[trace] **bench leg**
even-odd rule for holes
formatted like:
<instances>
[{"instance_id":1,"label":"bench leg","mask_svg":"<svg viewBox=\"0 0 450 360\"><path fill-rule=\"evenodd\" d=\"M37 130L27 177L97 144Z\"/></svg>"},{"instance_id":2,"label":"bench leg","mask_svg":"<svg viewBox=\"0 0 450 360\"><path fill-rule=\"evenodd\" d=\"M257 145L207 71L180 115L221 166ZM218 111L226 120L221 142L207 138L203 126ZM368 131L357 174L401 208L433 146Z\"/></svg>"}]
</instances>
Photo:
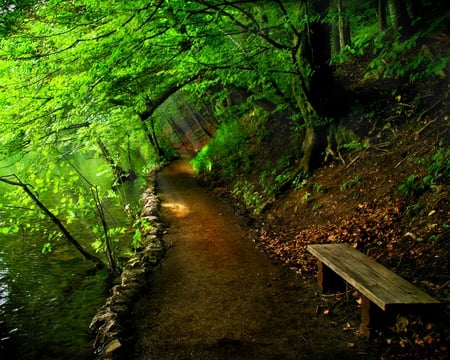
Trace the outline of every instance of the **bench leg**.
<instances>
[{"instance_id":1,"label":"bench leg","mask_svg":"<svg viewBox=\"0 0 450 360\"><path fill-rule=\"evenodd\" d=\"M367 298L364 294L361 299L361 320L360 331L362 335L368 338L372 338L375 334L374 329L380 328L384 326L387 314L381 309Z\"/></svg>"},{"instance_id":2,"label":"bench leg","mask_svg":"<svg viewBox=\"0 0 450 360\"><path fill-rule=\"evenodd\" d=\"M320 261L318 261L318 271L317 278L319 287L322 292L329 291L346 291L346 284L344 280L333 271L325 265Z\"/></svg>"}]
</instances>

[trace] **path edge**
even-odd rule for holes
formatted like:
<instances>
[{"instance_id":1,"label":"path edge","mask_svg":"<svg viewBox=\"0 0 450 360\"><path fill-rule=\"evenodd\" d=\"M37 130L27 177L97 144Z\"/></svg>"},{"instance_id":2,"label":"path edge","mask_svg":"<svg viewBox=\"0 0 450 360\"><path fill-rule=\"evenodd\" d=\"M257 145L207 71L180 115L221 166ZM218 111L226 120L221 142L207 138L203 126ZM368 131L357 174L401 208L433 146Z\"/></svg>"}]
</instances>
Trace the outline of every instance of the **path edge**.
<instances>
[{"instance_id":1,"label":"path edge","mask_svg":"<svg viewBox=\"0 0 450 360\"><path fill-rule=\"evenodd\" d=\"M110 295L99 309L90 323L89 328L94 335L93 348L95 359L114 360L126 358L126 353L131 342L130 333L132 333L131 314L134 303L144 289L148 289L150 276L154 268L158 266L164 255L165 249L162 238L163 232L163 226L159 214L160 201L156 193L156 174L160 169L155 169L146 177L146 188L141 197L142 208L139 217L151 223L151 227L141 227L142 241L142 247L125 263L120 278L110 290Z\"/></svg>"}]
</instances>

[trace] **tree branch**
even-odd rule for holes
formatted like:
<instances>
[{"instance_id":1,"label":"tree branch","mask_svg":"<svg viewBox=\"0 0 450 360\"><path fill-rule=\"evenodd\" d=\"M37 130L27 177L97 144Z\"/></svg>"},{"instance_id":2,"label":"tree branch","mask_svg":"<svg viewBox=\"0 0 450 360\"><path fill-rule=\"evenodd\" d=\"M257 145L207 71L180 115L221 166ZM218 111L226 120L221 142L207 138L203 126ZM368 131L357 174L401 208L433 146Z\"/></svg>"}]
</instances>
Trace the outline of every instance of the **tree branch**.
<instances>
[{"instance_id":1,"label":"tree branch","mask_svg":"<svg viewBox=\"0 0 450 360\"><path fill-rule=\"evenodd\" d=\"M33 192L31 189L31 185L22 182L16 175L11 175L17 180L12 180L5 177L0 177L0 182L15 186L21 187L24 191L33 201L41 210L44 214L48 216L51 220L59 229L63 234L68 242L72 245L82 254L85 259L92 261L99 267L104 267L103 263L100 259L84 250L84 249L61 222L58 217L51 212L39 199Z\"/></svg>"}]
</instances>

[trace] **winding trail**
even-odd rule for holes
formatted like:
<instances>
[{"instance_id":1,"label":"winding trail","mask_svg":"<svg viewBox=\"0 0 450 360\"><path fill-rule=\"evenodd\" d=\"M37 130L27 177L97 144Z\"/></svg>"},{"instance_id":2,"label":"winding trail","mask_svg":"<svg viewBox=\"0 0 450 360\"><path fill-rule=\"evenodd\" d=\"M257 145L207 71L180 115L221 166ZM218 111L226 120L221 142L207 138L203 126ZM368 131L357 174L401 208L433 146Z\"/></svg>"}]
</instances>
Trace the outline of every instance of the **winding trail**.
<instances>
[{"instance_id":1,"label":"winding trail","mask_svg":"<svg viewBox=\"0 0 450 360\"><path fill-rule=\"evenodd\" d=\"M292 272L272 263L265 254L258 251L253 243L246 237L244 225L228 206L211 196L197 184L193 173L187 162L179 160L164 169L157 178L160 195L162 202L161 215L164 222L171 225L163 239L169 248L160 268L156 269L152 277L151 291L138 301L135 307L133 320L137 327L137 344L133 358L146 360L185 359L348 359L360 358L356 349L348 347L339 328L339 338L329 333L330 321L315 314L317 305L313 300L314 288L310 281L299 279Z\"/></svg>"}]
</instances>

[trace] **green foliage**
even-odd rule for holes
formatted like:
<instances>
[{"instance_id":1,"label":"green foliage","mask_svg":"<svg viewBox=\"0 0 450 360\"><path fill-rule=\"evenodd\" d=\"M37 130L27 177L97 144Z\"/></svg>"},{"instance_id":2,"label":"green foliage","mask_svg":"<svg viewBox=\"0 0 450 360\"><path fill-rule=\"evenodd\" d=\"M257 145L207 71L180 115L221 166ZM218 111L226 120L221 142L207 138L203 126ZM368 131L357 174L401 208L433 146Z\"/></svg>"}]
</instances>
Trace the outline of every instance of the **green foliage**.
<instances>
[{"instance_id":1,"label":"green foliage","mask_svg":"<svg viewBox=\"0 0 450 360\"><path fill-rule=\"evenodd\" d=\"M417 176L415 175L410 175L407 179L398 186L397 190L401 195L405 196L405 197L410 195L419 193L423 191L425 189L424 184L419 181Z\"/></svg>"},{"instance_id":2,"label":"green foliage","mask_svg":"<svg viewBox=\"0 0 450 360\"><path fill-rule=\"evenodd\" d=\"M450 56L438 54L433 54L430 48L425 44L417 48L420 39L427 35L420 32L415 34L408 39L403 41L398 37L391 43L387 43L385 38L375 39L381 41L379 45L375 44L375 47L378 51L375 57L370 64L366 76L370 76L382 74L383 77L388 77L399 78L407 76L411 82L415 82L424 78L432 76L442 77L446 68L450 65Z\"/></svg>"},{"instance_id":3,"label":"green foliage","mask_svg":"<svg viewBox=\"0 0 450 360\"><path fill-rule=\"evenodd\" d=\"M119 242L119 236L125 233L127 229L124 227L114 227L107 229L106 235L103 227L96 225L92 229L96 237L95 241L91 244L93 248L97 253L101 252L103 253L107 251L106 247L107 243L106 236L110 238L113 244Z\"/></svg>"},{"instance_id":4,"label":"green foliage","mask_svg":"<svg viewBox=\"0 0 450 360\"><path fill-rule=\"evenodd\" d=\"M350 150L361 151L369 148L369 144L368 141L363 141L363 142L355 140L350 141L352 142L346 143L341 145L340 148L347 150Z\"/></svg>"},{"instance_id":5,"label":"green foliage","mask_svg":"<svg viewBox=\"0 0 450 360\"><path fill-rule=\"evenodd\" d=\"M409 175L397 188L397 192L404 196L417 195L438 185L446 185L450 184L450 148L445 149L441 144L435 153L427 157L421 158L417 162L426 166L426 175L421 178L416 175Z\"/></svg>"},{"instance_id":6,"label":"green foliage","mask_svg":"<svg viewBox=\"0 0 450 360\"><path fill-rule=\"evenodd\" d=\"M301 204L303 205L308 202L309 199L311 198L312 194L308 192L305 192L305 193L300 200Z\"/></svg>"},{"instance_id":7,"label":"green foliage","mask_svg":"<svg viewBox=\"0 0 450 360\"><path fill-rule=\"evenodd\" d=\"M248 139L251 135L253 126L251 118L247 123L242 123L236 120L222 125L217 131L214 138L210 141L208 145L199 152L192 162L194 169L200 173L209 172L220 169L220 176L225 180L231 180L238 172L244 172L250 170L251 164L249 150L246 145Z\"/></svg>"},{"instance_id":8,"label":"green foliage","mask_svg":"<svg viewBox=\"0 0 450 360\"><path fill-rule=\"evenodd\" d=\"M430 156L422 159L421 162L427 166L427 175L423 178L423 182L430 185L441 184L450 184L450 148L445 149L441 144L436 152Z\"/></svg>"},{"instance_id":9,"label":"green foliage","mask_svg":"<svg viewBox=\"0 0 450 360\"><path fill-rule=\"evenodd\" d=\"M346 4L347 16L350 21L350 26L352 34L352 44L346 47L333 57L332 63L342 64L351 59L366 57L372 58L366 73L367 77L388 77L398 78L403 77L408 78L412 83L428 77L444 77L450 65L450 58L444 49L433 49L428 46L426 40L442 33L448 23L450 16L449 12L444 12L425 26L423 26L406 39L402 39L400 33L393 33L392 24L388 22L388 27L384 32L380 32L375 10L372 3L363 2L350 2Z\"/></svg>"},{"instance_id":10,"label":"green foliage","mask_svg":"<svg viewBox=\"0 0 450 360\"><path fill-rule=\"evenodd\" d=\"M359 184L361 180L359 176L357 175L356 175L349 181L344 181L340 186L340 190L342 191L350 189L354 187L358 184Z\"/></svg>"},{"instance_id":11,"label":"green foliage","mask_svg":"<svg viewBox=\"0 0 450 360\"><path fill-rule=\"evenodd\" d=\"M136 229L133 235L131 246L133 250L136 250L140 248L142 244L142 233L140 229Z\"/></svg>"},{"instance_id":12,"label":"green foliage","mask_svg":"<svg viewBox=\"0 0 450 360\"><path fill-rule=\"evenodd\" d=\"M280 157L277 161L275 165L272 170L268 170L264 171L260 176L259 183L263 189L264 193L267 197L273 197L277 195L283 187L290 184L293 188L297 190L301 190L307 183L307 176L302 172L300 172L294 176L292 172L291 165L291 159L288 157ZM270 169L270 164L266 166Z\"/></svg>"},{"instance_id":13,"label":"green foliage","mask_svg":"<svg viewBox=\"0 0 450 360\"><path fill-rule=\"evenodd\" d=\"M301 190L302 189L306 186L307 182L308 176L302 172L299 172L294 178L292 182L293 188L297 190ZM314 185L316 185L315 183ZM317 191L319 191L318 189Z\"/></svg>"},{"instance_id":14,"label":"green foliage","mask_svg":"<svg viewBox=\"0 0 450 360\"><path fill-rule=\"evenodd\" d=\"M148 220L144 218L139 218L133 223L133 227L135 230L131 243L131 248L135 251L138 249L142 246L142 240L143 234L149 233L150 231L154 229L154 225Z\"/></svg>"},{"instance_id":15,"label":"green foliage","mask_svg":"<svg viewBox=\"0 0 450 360\"><path fill-rule=\"evenodd\" d=\"M323 185L318 183L314 183L312 186L313 191L316 192L320 192L322 190L323 186Z\"/></svg>"},{"instance_id":16,"label":"green foliage","mask_svg":"<svg viewBox=\"0 0 450 360\"><path fill-rule=\"evenodd\" d=\"M62 1L58 0L32 1L10 1L16 8L0 8L0 90L1 177L16 174L46 201L53 197L59 199L48 205L50 210L70 227L83 218L91 229L100 224L99 205L104 201L118 201L108 190L111 184L97 184L95 180L120 168L126 171L152 168L157 160L155 138L168 159L175 155L172 146L175 136L167 117L176 118L167 101L182 88L203 103L219 127L214 138L194 159L193 165L200 172L213 172L223 180L233 180L238 173L250 173L252 169L252 150L247 147L249 140L261 143L271 136L265 123L276 112L287 111L292 117L292 134L302 134L306 127L329 127L331 119L319 117L308 103L307 89L316 65L296 50L308 48L310 24L324 20L312 5L308 14L297 2L242 2L238 3L207 1L157 1L107 2L84 0ZM365 1L348 3L354 43L344 54L358 56L373 51L372 73L384 76L409 76L413 82L421 77L441 74L449 64L449 59L424 46L416 50L420 40L447 22L448 13L435 21L434 29L427 29L405 41L377 34L373 9ZM306 184L304 175L290 173L291 160L281 159L274 168L259 177L264 196L260 195L247 183L242 193L248 203L260 210L264 198L273 196L289 181L299 190ZM38 222L30 223L29 218L42 219L42 214L20 189L9 189L2 198L11 208L8 220L2 220L0 231L43 231ZM102 166L92 166L92 174L82 174L77 158L106 157ZM445 160L430 160L438 169L430 169L426 184L442 180ZM337 143L359 151L367 145L348 137ZM97 228L96 249L104 249L106 242ZM132 155L145 155L139 166L131 162ZM415 56L412 61L403 60L405 52ZM140 236L137 231L132 244L137 244ZM101 140L108 154L98 148Z\"/></svg>"},{"instance_id":17,"label":"green foliage","mask_svg":"<svg viewBox=\"0 0 450 360\"><path fill-rule=\"evenodd\" d=\"M256 191L255 186L246 180L239 180L234 184L233 194L237 196L244 201L245 205L249 207L249 208L253 208L255 213L258 214L263 210L267 202L264 195Z\"/></svg>"}]
</instances>

